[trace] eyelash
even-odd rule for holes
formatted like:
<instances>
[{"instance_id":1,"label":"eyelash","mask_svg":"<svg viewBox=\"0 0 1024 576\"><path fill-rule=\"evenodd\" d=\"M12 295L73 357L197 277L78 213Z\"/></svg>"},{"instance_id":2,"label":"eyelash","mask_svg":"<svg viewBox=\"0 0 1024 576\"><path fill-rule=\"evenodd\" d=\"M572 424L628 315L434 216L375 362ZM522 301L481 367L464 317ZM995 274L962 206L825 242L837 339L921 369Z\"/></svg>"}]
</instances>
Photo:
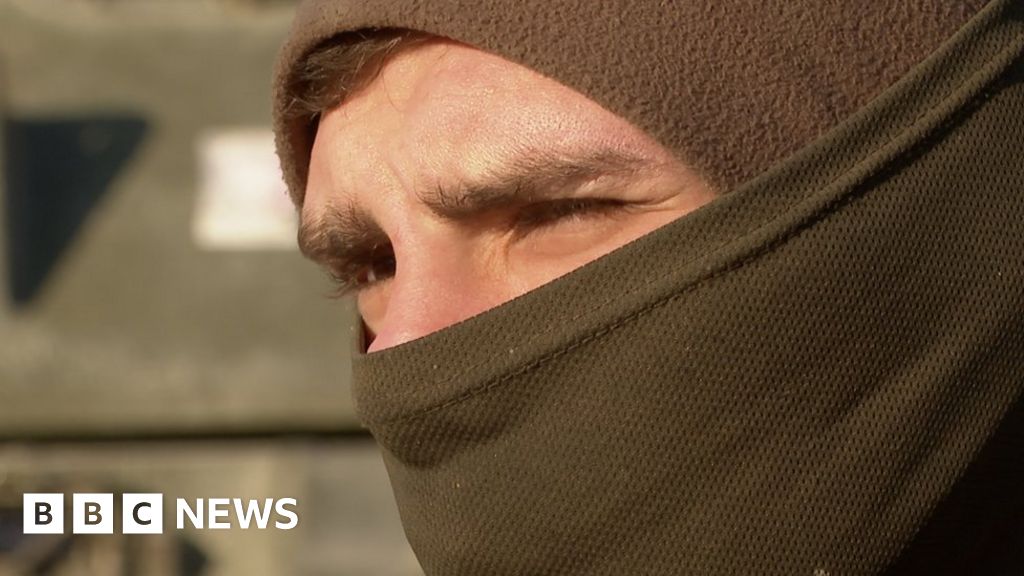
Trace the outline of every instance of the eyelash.
<instances>
[{"instance_id":1,"label":"eyelash","mask_svg":"<svg viewBox=\"0 0 1024 576\"><path fill-rule=\"evenodd\" d=\"M525 235L545 227L602 215L621 209L627 204L623 200L604 198L569 198L548 201L526 206L519 213L512 227L519 235Z\"/></svg>"},{"instance_id":2,"label":"eyelash","mask_svg":"<svg viewBox=\"0 0 1024 576\"><path fill-rule=\"evenodd\" d=\"M510 227L514 234L520 238L555 225L602 215L626 207L626 201L606 198L568 198L535 203L522 207L511 222ZM346 269L329 268L329 272L336 287L332 297L338 298L357 293L393 276L396 265L395 258L389 246L385 254L382 250L380 256L368 255L365 262L352 265ZM373 268L380 265L388 266L379 279L359 281L359 278L368 273L373 273Z\"/></svg>"},{"instance_id":3,"label":"eyelash","mask_svg":"<svg viewBox=\"0 0 1024 576\"><path fill-rule=\"evenodd\" d=\"M386 255L375 256L371 255L367 257L365 263L355 263L345 268L329 267L328 272L335 286L334 290L331 295L332 298L341 298L361 291L379 282L386 277L391 277L394 273L396 263L392 252L389 246ZM365 280L360 280L365 274L372 273L376 276L373 268L381 265L389 267L387 271L380 273L381 279Z\"/></svg>"}]
</instances>

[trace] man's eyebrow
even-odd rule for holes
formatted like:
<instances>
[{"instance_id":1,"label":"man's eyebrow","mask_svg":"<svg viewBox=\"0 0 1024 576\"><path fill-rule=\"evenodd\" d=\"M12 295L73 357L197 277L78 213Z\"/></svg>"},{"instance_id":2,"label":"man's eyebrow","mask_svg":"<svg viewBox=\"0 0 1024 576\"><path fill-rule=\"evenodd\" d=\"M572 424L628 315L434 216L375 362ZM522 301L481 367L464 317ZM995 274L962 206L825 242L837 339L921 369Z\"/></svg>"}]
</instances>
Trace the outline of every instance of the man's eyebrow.
<instances>
[{"instance_id":1,"label":"man's eyebrow","mask_svg":"<svg viewBox=\"0 0 1024 576\"><path fill-rule=\"evenodd\" d=\"M303 218L298 230L298 243L301 253L308 258L329 267L339 280L347 280L356 273L360 267L372 262L374 258L391 251L389 238L372 217L359 208L348 204L339 206L330 203L321 215L313 218Z\"/></svg>"},{"instance_id":2,"label":"man's eyebrow","mask_svg":"<svg viewBox=\"0 0 1024 576\"><path fill-rule=\"evenodd\" d=\"M567 154L562 155L539 151L521 153L509 162L489 171L475 181L453 188L438 186L420 191L417 198L439 217L452 220L467 220L482 213L559 197L603 176L627 176L651 167L653 161L617 150L599 150L575 155Z\"/></svg>"}]
</instances>

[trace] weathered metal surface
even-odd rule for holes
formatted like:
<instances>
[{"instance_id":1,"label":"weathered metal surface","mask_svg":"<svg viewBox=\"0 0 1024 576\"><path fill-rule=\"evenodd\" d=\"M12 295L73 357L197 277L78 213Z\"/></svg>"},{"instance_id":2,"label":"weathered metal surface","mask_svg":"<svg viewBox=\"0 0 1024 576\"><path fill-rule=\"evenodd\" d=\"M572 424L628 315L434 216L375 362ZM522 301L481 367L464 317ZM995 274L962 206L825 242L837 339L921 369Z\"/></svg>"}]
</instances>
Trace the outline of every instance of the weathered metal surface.
<instances>
[{"instance_id":1,"label":"weathered metal surface","mask_svg":"<svg viewBox=\"0 0 1024 576\"><path fill-rule=\"evenodd\" d=\"M324 276L292 250L208 250L196 245L191 234L199 184L199 144L211 130L269 126L269 79L274 54L290 19L290 5L279 2L211 2L0 0L0 106L9 126L4 163L31 164L38 177L6 191L7 207L27 194L38 194L19 213L19 231L7 217L0 219L5 294L0 301L0 437L354 429L348 384L348 327L352 319L343 304L325 297L331 290ZM23 259L49 268L33 289L12 293L11 249L35 251ZM109 177L91 185L80 164L103 158L124 139L124 126L137 130L137 142L108 163ZM56 176L67 175L60 190L31 190L32 183L62 181L45 173L49 161ZM37 133L31 145L12 150L11 134ZM64 234L64 245L40 249L39 244ZM85 208L70 206L92 193ZM48 222L60 230L38 230ZM10 165L5 180L12 188Z\"/></svg>"}]
</instances>

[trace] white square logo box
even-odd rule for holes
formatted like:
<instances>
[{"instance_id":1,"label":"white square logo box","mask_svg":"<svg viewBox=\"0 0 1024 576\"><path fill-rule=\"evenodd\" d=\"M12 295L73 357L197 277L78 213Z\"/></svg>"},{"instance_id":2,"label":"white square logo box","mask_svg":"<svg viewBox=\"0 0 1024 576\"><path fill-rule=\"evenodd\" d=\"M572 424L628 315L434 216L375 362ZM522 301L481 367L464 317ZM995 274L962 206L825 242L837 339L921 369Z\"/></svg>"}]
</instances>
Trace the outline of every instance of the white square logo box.
<instances>
[{"instance_id":1,"label":"white square logo box","mask_svg":"<svg viewBox=\"0 0 1024 576\"><path fill-rule=\"evenodd\" d=\"M114 524L114 513L113 494L81 493L73 494L72 524L73 534L113 534Z\"/></svg>"},{"instance_id":2,"label":"white square logo box","mask_svg":"<svg viewBox=\"0 0 1024 576\"><path fill-rule=\"evenodd\" d=\"M122 497L122 533L127 534L163 534L163 495L158 493L125 493Z\"/></svg>"},{"instance_id":3,"label":"white square logo box","mask_svg":"<svg viewBox=\"0 0 1024 576\"><path fill-rule=\"evenodd\" d=\"M48 493L25 493L23 497L23 534L64 534L64 495Z\"/></svg>"}]
</instances>

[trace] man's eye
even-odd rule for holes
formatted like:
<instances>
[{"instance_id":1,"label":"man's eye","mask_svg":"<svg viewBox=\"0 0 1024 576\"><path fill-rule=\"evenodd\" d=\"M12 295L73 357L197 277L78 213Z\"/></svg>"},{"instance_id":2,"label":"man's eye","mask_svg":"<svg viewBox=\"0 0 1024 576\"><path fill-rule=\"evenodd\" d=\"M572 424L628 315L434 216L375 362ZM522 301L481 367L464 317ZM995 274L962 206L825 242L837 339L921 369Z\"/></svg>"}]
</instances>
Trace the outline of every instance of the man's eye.
<instances>
[{"instance_id":1,"label":"man's eye","mask_svg":"<svg viewBox=\"0 0 1024 576\"><path fill-rule=\"evenodd\" d=\"M608 215L625 207L627 203L621 200L605 198L569 198L539 203L524 207L517 216L515 226L519 232L529 232L536 229L572 221L580 220L593 216Z\"/></svg>"},{"instance_id":2,"label":"man's eye","mask_svg":"<svg viewBox=\"0 0 1024 576\"><path fill-rule=\"evenodd\" d=\"M357 288L365 287L376 283L394 276L396 268L396 262L393 255L389 255L385 257L378 258L364 266L356 275L354 279Z\"/></svg>"},{"instance_id":3,"label":"man's eye","mask_svg":"<svg viewBox=\"0 0 1024 576\"><path fill-rule=\"evenodd\" d=\"M393 254L383 254L373 257L363 262L350 262L340 267L327 267L336 287L333 297L342 297L368 288L394 276L396 269L396 261Z\"/></svg>"}]
</instances>

